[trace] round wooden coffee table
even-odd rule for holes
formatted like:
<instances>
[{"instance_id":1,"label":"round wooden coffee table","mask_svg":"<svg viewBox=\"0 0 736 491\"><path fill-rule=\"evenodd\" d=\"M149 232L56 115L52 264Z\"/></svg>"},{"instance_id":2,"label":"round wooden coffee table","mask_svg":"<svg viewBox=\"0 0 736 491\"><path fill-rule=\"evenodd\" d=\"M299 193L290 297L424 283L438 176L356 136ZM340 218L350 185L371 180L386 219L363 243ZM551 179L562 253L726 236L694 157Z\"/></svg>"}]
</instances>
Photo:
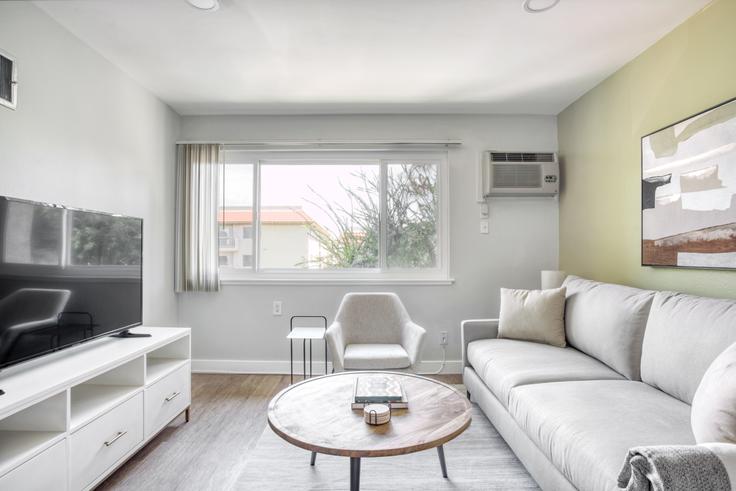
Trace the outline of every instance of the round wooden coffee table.
<instances>
[{"instance_id":1,"label":"round wooden coffee table","mask_svg":"<svg viewBox=\"0 0 736 491\"><path fill-rule=\"evenodd\" d=\"M443 445L461 434L471 424L471 405L464 395L452 387L438 381L411 374L388 372L383 373L399 378L407 395L409 409L393 409L391 421L385 425L373 426L364 423L362 411L351 410L355 378L365 373L374 374L378 372L344 372L307 380L288 387L275 396L270 402L268 410L268 422L273 431L291 444L312 452L310 465L315 465L317 453L349 457L351 491L359 491L361 458L393 456L411 453L437 447L443 478L447 476Z\"/></svg>"}]
</instances>

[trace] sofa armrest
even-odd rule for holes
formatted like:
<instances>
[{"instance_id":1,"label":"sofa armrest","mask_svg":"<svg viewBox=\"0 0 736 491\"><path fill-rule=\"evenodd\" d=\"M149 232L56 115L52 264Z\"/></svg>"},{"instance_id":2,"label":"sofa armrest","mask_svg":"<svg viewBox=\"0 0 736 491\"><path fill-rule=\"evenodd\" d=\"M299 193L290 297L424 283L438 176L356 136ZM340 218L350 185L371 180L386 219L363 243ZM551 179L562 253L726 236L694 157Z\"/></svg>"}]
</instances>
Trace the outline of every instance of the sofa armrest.
<instances>
[{"instance_id":1,"label":"sofa armrest","mask_svg":"<svg viewBox=\"0 0 736 491\"><path fill-rule=\"evenodd\" d=\"M333 322L328 328L325 333L331 356L332 359L333 371L339 372L344 370L344 360L345 344L341 324L338 322Z\"/></svg>"},{"instance_id":2,"label":"sofa armrest","mask_svg":"<svg viewBox=\"0 0 736 491\"><path fill-rule=\"evenodd\" d=\"M709 449L720 459L724 466L731 482L732 488L736 489L736 444L726 443L702 443L698 445Z\"/></svg>"},{"instance_id":3,"label":"sofa armrest","mask_svg":"<svg viewBox=\"0 0 736 491\"><path fill-rule=\"evenodd\" d=\"M474 319L461 321L461 334L462 352L463 366L469 366L467 355L467 347L470 342L481 339L492 339L497 337L498 333L498 319Z\"/></svg>"},{"instance_id":4,"label":"sofa armrest","mask_svg":"<svg viewBox=\"0 0 736 491\"><path fill-rule=\"evenodd\" d=\"M414 368L417 362L426 332L424 328L411 321L403 323L402 330L402 344L410 358L411 366Z\"/></svg>"}]
</instances>

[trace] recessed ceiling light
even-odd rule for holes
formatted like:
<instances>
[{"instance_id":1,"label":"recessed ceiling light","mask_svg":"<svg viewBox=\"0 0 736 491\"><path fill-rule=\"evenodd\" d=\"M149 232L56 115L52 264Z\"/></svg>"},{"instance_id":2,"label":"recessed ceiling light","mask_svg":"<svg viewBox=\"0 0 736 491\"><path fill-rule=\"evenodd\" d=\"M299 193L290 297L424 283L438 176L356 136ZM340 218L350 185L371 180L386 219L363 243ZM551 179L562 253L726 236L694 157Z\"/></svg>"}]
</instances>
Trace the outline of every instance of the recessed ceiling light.
<instances>
[{"instance_id":1,"label":"recessed ceiling light","mask_svg":"<svg viewBox=\"0 0 736 491\"><path fill-rule=\"evenodd\" d=\"M214 11L219 9L219 0L186 0L190 5L198 9L206 11Z\"/></svg>"},{"instance_id":2,"label":"recessed ceiling light","mask_svg":"<svg viewBox=\"0 0 736 491\"><path fill-rule=\"evenodd\" d=\"M524 10L529 13L539 13L547 11L551 9L557 5L560 0L523 0L523 6Z\"/></svg>"}]
</instances>

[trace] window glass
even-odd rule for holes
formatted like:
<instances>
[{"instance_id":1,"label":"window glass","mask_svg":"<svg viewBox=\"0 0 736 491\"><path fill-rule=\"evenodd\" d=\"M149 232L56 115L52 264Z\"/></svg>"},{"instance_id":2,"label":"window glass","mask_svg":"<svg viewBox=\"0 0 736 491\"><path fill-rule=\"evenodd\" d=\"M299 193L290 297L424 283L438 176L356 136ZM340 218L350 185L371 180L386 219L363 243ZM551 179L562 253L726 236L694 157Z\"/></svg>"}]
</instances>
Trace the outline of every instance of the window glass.
<instances>
[{"instance_id":1,"label":"window glass","mask_svg":"<svg viewBox=\"0 0 736 491\"><path fill-rule=\"evenodd\" d=\"M387 185L387 267L392 268L435 268L438 264L438 219L439 215L437 182L438 168L437 163L391 162L388 164Z\"/></svg>"},{"instance_id":2,"label":"window glass","mask_svg":"<svg viewBox=\"0 0 736 491\"><path fill-rule=\"evenodd\" d=\"M261 164L260 245L260 269L346 269L379 267L379 192L380 168L377 163L292 163Z\"/></svg>"},{"instance_id":3,"label":"window glass","mask_svg":"<svg viewBox=\"0 0 736 491\"><path fill-rule=\"evenodd\" d=\"M245 255L251 255L253 250L252 234L244 232L252 230L253 218L253 179L254 165L245 163L224 164L220 186L220 203L218 218L220 228L219 233L220 265L238 268L251 268L253 263L245 264L239 259Z\"/></svg>"}]
</instances>

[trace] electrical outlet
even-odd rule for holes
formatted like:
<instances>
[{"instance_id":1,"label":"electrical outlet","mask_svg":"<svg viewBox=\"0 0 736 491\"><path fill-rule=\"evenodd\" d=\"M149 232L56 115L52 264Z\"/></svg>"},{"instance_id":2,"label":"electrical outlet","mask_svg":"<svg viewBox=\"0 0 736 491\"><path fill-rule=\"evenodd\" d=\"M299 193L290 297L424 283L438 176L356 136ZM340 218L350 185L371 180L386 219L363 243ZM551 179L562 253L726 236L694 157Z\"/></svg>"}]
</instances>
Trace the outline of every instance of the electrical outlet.
<instances>
[{"instance_id":1,"label":"electrical outlet","mask_svg":"<svg viewBox=\"0 0 736 491\"><path fill-rule=\"evenodd\" d=\"M480 233L483 234L488 234L489 232L489 224L488 220L481 220L480 223Z\"/></svg>"},{"instance_id":2,"label":"electrical outlet","mask_svg":"<svg viewBox=\"0 0 736 491\"><path fill-rule=\"evenodd\" d=\"M448 343L448 332L446 331L441 331L440 334L440 345L442 346L446 346Z\"/></svg>"},{"instance_id":3,"label":"electrical outlet","mask_svg":"<svg viewBox=\"0 0 736 491\"><path fill-rule=\"evenodd\" d=\"M282 301L273 301L273 306L272 313L274 316L278 316L282 315Z\"/></svg>"}]
</instances>

